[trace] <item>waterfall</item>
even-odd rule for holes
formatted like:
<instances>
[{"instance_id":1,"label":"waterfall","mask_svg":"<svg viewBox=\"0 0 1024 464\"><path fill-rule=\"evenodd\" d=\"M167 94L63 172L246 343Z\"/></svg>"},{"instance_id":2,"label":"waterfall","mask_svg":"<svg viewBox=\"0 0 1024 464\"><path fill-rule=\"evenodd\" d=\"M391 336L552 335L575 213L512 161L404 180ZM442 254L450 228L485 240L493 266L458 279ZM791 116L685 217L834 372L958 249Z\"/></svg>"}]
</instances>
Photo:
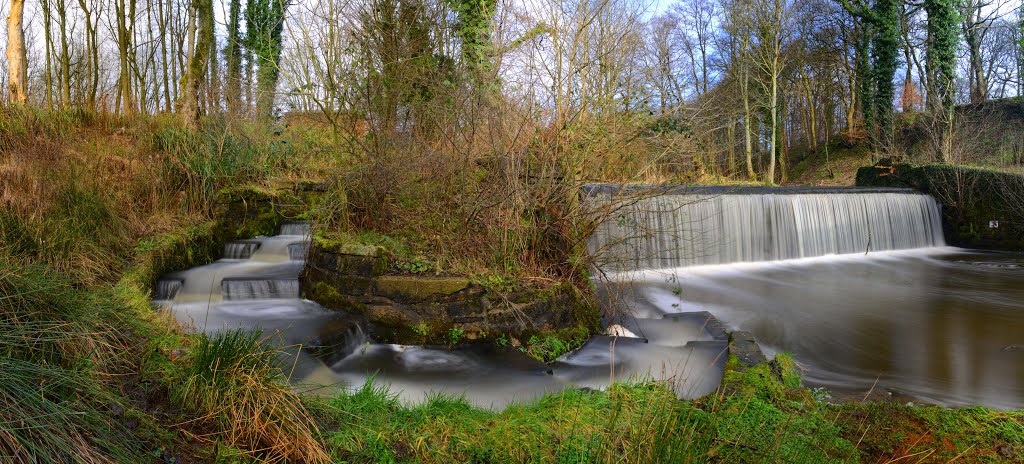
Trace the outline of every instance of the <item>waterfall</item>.
<instances>
[{"instance_id":1,"label":"waterfall","mask_svg":"<svg viewBox=\"0 0 1024 464\"><path fill-rule=\"evenodd\" d=\"M229 242L225 244L224 255L224 259L250 259L255 251L259 249L260 245L258 242L237 241L235 242Z\"/></svg>"},{"instance_id":2,"label":"waterfall","mask_svg":"<svg viewBox=\"0 0 1024 464\"><path fill-rule=\"evenodd\" d=\"M301 242L299 243L293 243L288 245L288 249L289 259L293 261L300 261L305 260L308 250L310 246L309 242Z\"/></svg>"},{"instance_id":3,"label":"waterfall","mask_svg":"<svg viewBox=\"0 0 1024 464\"><path fill-rule=\"evenodd\" d=\"M281 225L279 235L295 236L308 236L310 231L310 224L307 222L299 222L295 223L286 223Z\"/></svg>"},{"instance_id":4,"label":"waterfall","mask_svg":"<svg viewBox=\"0 0 1024 464\"><path fill-rule=\"evenodd\" d=\"M830 255L944 246L939 206L931 196L913 193L882 191L823 193L821 189L813 189L801 194L799 190L760 188L744 194L673 193L636 197L619 205L599 226L588 242L588 249L602 267L609 270L655 269L687 266L782 260ZM594 196L589 200L609 204L606 197Z\"/></svg>"},{"instance_id":5,"label":"waterfall","mask_svg":"<svg viewBox=\"0 0 1024 464\"><path fill-rule=\"evenodd\" d=\"M225 279L221 282L223 299L228 300L247 300L293 298L299 298L299 283L297 279Z\"/></svg>"},{"instance_id":6,"label":"waterfall","mask_svg":"<svg viewBox=\"0 0 1024 464\"><path fill-rule=\"evenodd\" d=\"M173 300L183 285L184 281L181 279L160 279L156 285L153 297L156 300Z\"/></svg>"}]
</instances>

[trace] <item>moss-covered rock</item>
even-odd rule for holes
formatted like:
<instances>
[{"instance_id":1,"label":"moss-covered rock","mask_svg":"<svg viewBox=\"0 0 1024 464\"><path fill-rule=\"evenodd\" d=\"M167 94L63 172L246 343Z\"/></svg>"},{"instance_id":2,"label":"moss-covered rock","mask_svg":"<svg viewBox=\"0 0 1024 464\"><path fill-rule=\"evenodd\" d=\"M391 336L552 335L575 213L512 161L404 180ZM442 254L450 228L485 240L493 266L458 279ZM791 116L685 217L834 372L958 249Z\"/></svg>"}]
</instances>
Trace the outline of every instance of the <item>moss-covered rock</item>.
<instances>
[{"instance_id":1,"label":"moss-covered rock","mask_svg":"<svg viewBox=\"0 0 1024 464\"><path fill-rule=\"evenodd\" d=\"M376 290L380 294L398 301L425 301L435 298L442 298L450 296L469 287L469 279L462 277L438 276L406 276L386 275L376 278Z\"/></svg>"},{"instance_id":2,"label":"moss-covered rock","mask_svg":"<svg viewBox=\"0 0 1024 464\"><path fill-rule=\"evenodd\" d=\"M549 361L582 345L600 326L600 314L594 295L567 282L542 288L520 288L513 292L502 292L460 276L442 276L423 274L388 274L386 255L376 248L316 239L310 250L301 282L305 297L329 308L346 312L365 319L370 333L379 342L446 345L524 341L523 349L538 359Z\"/></svg>"}]
</instances>

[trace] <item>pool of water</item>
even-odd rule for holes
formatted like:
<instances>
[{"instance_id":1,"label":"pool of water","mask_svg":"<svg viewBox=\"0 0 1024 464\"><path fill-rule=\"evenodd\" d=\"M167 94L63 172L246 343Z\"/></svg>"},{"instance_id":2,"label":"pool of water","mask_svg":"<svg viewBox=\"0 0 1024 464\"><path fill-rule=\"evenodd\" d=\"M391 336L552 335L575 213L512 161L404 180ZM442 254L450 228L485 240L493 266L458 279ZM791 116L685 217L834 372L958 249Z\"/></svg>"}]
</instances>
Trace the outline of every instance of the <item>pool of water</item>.
<instances>
[{"instance_id":1,"label":"pool of water","mask_svg":"<svg viewBox=\"0 0 1024 464\"><path fill-rule=\"evenodd\" d=\"M1002 409L1024 409L1024 254L985 252L940 247L918 250L835 256L788 261L702 266L619 274L614 290L637 317L648 318L679 311L707 310L730 328L750 331L768 355L782 351L792 353L804 369L805 383L837 389L869 390L873 385L923 401L950 406L981 405Z\"/></svg>"}]
</instances>

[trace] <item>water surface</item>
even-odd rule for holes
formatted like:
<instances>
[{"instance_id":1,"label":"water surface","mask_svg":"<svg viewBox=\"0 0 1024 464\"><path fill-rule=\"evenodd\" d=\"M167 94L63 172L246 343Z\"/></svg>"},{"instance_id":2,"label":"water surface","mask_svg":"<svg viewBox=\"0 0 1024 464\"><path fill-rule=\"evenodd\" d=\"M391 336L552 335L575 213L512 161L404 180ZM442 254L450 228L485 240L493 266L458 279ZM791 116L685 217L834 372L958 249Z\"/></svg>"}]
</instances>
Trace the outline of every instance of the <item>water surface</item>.
<instances>
[{"instance_id":1,"label":"water surface","mask_svg":"<svg viewBox=\"0 0 1024 464\"><path fill-rule=\"evenodd\" d=\"M928 402L951 406L982 405L1003 409L1024 409L1024 254L977 252L945 247L918 250L822 257L802 260L689 267L619 275L636 280L631 287L619 287L627 303L643 318L676 311L708 310L731 328L750 331L769 355L779 351L793 352L809 384L842 389L868 390L874 384Z\"/></svg>"}]
</instances>

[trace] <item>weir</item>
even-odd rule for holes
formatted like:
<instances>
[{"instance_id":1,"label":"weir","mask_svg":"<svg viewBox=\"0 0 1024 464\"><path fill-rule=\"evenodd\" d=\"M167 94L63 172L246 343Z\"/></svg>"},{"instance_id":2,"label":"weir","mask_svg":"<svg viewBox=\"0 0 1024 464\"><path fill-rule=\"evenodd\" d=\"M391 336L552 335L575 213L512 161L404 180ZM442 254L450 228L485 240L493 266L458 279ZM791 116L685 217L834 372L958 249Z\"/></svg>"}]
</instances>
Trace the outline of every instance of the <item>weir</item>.
<instances>
[{"instance_id":1,"label":"weir","mask_svg":"<svg viewBox=\"0 0 1024 464\"><path fill-rule=\"evenodd\" d=\"M944 246L940 207L931 196L898 189L757 188L633 189L628 191L603 188L590 188L588 198L600 210L606 206L611 214L599 226L588 242L589 252L605 270L620 271L783 260L833 255Z\"/></svg>"}]
</instances>

